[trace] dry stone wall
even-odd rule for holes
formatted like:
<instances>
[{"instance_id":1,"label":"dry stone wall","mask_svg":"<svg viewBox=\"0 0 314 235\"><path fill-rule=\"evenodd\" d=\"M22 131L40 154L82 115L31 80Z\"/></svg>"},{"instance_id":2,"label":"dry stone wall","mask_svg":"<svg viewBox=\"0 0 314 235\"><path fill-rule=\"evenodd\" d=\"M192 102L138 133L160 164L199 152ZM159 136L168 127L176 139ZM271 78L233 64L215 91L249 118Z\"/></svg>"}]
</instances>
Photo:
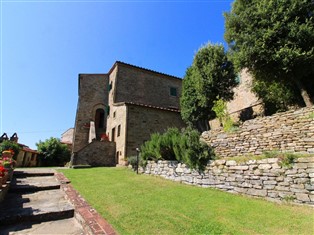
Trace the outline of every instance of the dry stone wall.
<instances>
[{"instance_id":1,"label":"dry stone wall","mask_svg":"<svg viewBox=\"0 0 314 235\"><path fill-rule=\"evenodd\" d=\"M231 133L226 133L221 130L214 130L203 133L201 137L207 144L215 148L216 155L223 157L232 157L251 154L255 155L259 155L266 151L277 150L284 152L314 153L314 107L310 108L305 108L294 111L289 111L284 113L280 113L270 116L246 121L239 129Z\"/></svg>"},{"instance_id":2,"label":"dry stone wall","mask_svg":"<svg viewBox=\"0 0 314 235\"><path fill-rule=\"evenodd\" d=\"M154 175L158 175L167 179L193 185L216 188L222 190L233 193L244 194L256 197L260 197L275 201L290 201L302 204L314 205L314 155L313 157L303 158L297 158L290 168L281 167L280 159L276 158L271 158L259 160L250 160L244 163L238 163L233 160L219 160L211 161L207 166L204 172L200 173L194 170L189 169L186 165L175 161L158 161L157 163L153 161L149 161L145 168L141 168L142 173Z\"/></svg>"},{"instance_id":3,"label":"dry stone wall","mask_svg":"<svg viewBox=\"0 0 314 235\"><path fill-rule=\"evenodd\" d=\"M116 148L116 144L115 142L103 141L94 140L94 141L87 145L79 151L74 153L73 152L74 156L72 154L72 165L80 165L101 166L113 166L117 165L115 157Z\"/></svg>"}]
</instances>

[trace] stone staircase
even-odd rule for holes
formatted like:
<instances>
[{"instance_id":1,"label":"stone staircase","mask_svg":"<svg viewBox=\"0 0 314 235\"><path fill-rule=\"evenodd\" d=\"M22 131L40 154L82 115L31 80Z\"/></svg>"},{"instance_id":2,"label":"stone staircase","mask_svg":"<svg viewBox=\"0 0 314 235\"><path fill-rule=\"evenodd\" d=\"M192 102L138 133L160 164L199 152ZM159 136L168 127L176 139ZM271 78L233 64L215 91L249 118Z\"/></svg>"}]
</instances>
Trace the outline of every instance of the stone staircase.
<instances>
[{"instance_id":1,"label":"stone staircase","mask_svg":"<svg viewBox=\"0 0 314 235\"><path fill-rule=\"evenodd\" d=\"M11 183L9 191L4 200L0 204L0 234L6 235L9 234L38 234L42 233L49 234L84 234L83 230L81 226L74 217L74 207L66 198L65 192L60 189L60 184L55 177L55 172L51 169L33 169L31 170L15 171L13 179Z\"/></svg>"}]
</instances>

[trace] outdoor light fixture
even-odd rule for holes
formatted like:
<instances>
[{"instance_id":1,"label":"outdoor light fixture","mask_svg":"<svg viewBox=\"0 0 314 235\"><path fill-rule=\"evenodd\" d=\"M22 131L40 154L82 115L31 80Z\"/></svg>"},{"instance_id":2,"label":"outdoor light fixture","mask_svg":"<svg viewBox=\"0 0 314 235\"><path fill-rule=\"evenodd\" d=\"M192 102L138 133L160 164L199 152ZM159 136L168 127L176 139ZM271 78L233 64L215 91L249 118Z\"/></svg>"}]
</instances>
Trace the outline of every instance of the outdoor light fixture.
<instances>
[{"instance_id":1,"label":"outdoor light fixture","mask_svg":"<svg viewBox=\"0 0 314 235\"><path fill-rule=\"evenodd\" d=\"M139 160L139 156L140 150L139 148L136 148L137 153L136 158L136 169L138 175Z\"/></svg>"}]
</instances>

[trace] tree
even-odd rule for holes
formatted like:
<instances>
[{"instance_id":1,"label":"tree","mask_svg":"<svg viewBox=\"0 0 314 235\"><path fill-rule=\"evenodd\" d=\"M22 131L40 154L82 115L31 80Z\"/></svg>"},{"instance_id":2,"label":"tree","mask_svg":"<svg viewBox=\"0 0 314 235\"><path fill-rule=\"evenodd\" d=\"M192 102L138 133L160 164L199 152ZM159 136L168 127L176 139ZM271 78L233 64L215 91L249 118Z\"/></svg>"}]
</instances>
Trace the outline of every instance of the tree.
<instances>
[{"instance_id":1,"label":"tree","mask_svg":"<svg viewBox=\"0 0 314 235\"><path fill-rule=\"evenodd\" d=\"M312 106L313 102L310 97L311 92L313 96L313 90L308 84L313 80L314 72L314 4L313 0L235 0L230 13L225 13L226 27L225 38L229 45L231 58L236 68L239 69L247 68L256 80L263 81L269 84L271 82L284 83L289 92L294 92L293 87L297 87L300 93L306 106ZM268 90L274 92L270 86Z\"/></svg>"},{"instance_id":2,"label":"tree","mask_svg":"<svg viewBox=\"0 0 314 235\"><path fill-rule=\"evenodd\" d=\"M235 74L233 64L228 59L222 45L217 45L207 44L196 53L193 63L187 70L183 82L182 93L180 101L181 105L181 115L183 119L188 125L198 129L200 131L204 131L209 129L208 120L215 118L215 114L212 110L213 104L214 101L220 99L229 100L233 98L233 93L232 88L236 86Z\"/></svg>"},{"instance_id":3,"label":"tree","mask_svg":"<svg viewBox=\"0 0 314 235\"><path fill-rule=\"evenodd\" d=\"M296 104L302 105L302 99L297 89L290 83L286 83L278 81L260 80L253 80L253 85L252 89L254 93L255 93L260 97L262 97L264 104L264 109L265 115L271 115L279 111L287 111L288 107L292 106Z\"/></svg>"},{"instance_id":4,"label":"tree","mask_svg":"<svg viewBox=\"0 0 314 235\"><path fill-rule=\"evenodd\" d=\"M45 166L63 166L69 161L70 161L71 154L69 150L66 145L61 143L59 139L52 137L51 138L44 141L44 142L40 141L36 144L38 152L41 154L41 164Z\"/></svg>"}]
</instances>

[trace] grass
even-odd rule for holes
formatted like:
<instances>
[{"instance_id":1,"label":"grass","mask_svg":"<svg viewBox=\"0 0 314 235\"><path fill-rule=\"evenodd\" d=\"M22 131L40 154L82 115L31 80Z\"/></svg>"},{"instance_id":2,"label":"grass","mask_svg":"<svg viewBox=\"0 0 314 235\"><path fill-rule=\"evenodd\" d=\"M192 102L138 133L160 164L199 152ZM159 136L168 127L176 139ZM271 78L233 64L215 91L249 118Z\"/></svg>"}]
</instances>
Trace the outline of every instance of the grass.
<instances>
[{"instance_id":1,"label":"grass","mask_svg":"<svg viewBox=\"0 0 314 235\"><path fill-rule=\"evenodd\" d=\"M137 175L127 168L93 168L89 169L78 169L60 170L71 180L72 184L89 203L121 234L222 234L314 234L313 221L313 208L288 204L281 205L262 200L231 194L213 189L190 186L166 180L158 177L143 175Z\"/></svg>"},{"instance_id":2,"label":"grass","mask_svg":"<svg viewBox=\"0 0 314 235\"><path fill-rule=\"evenodd\" d=\"M216 159L232 160L236 161L238 163L244 163L250 160L260 160L270 158L278 158L283 162L289 162L290 159L304 158L307 157L314 157L314 154L307 154L309 153L302 154L298 153L282 152L275 150L271 151L265 151L263 154L259 155L248 155L232 157L218 158Z\"/></svg>"}]
</instances>

